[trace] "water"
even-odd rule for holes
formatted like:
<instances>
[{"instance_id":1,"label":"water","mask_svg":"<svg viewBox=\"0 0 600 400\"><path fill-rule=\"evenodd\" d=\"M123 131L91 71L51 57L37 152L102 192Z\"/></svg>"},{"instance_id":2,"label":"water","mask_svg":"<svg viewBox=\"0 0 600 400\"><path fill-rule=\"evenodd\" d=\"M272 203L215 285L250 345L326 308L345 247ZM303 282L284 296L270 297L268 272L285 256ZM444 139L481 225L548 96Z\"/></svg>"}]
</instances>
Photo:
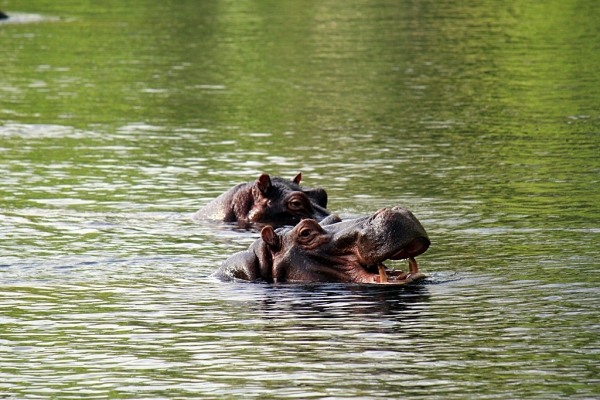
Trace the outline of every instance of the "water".
<instances>
[{"instance_id":1,"label":"water","mask_svg":"<svg viewBox=\"0 0 600 400\"><path fill-rule=\"evenodd\" d=\"M163 2L153 1L51 4L36 0L23 4L0 2L0 9L16 18L0 25L0 393L7 398L492 398L596 398L600 396L600 283L600 184L600 62L598 18L594 2L481 2L429 1ZM433 246L419 258L420 268L431 276L425 284L402 288L340 284L300 285L221 284L207 277L228 255L248 247L257 233L192 222L191 213L234 184L254 179L263 172L291 178L302 170L305 185L327 188L330 209L345 217L364 216L384 206L402 205L412 210L429 232Z\"/></svg>"}]
</instances>

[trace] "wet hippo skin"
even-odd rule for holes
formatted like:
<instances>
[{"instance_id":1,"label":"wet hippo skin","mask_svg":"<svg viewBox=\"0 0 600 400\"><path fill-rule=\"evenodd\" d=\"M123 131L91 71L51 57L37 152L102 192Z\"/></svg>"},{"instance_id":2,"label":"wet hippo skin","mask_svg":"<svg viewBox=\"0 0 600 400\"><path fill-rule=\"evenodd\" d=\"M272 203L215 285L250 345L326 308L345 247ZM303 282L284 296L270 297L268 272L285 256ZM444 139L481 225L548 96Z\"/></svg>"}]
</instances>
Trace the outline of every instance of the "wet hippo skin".
<instances>
[{"instance_id":1,"label":"wet hippo skin","mask_svg":"<svg viewBox=\"0 0 600 400\"><path fill-rule=\"evenodd\" d=\"M256 181L238 184L209 203L194 214L193 219L197 221L206 220L244 223L262 223L276 226L289 225L295 225L303 219L309 218L320 221L331 214L326 208L327 204L327 194L325 190L320 188L300 188L301 172L294 179L289 180L264 174L260 175Z\"/></svg>"},{"instance_id":2,"label":"wet hippo skin","mask_svg":"<svg viewBox=\"0 0 600 400\"><path fill-rule=\"evenodd\" d=\"M404 284L426 277L419 272L415 257L426 251L430 244L426 231L416 217L409 211L401 207L381 209L371 216L343 221L336 215L332 215L319 223L312 219L305 219L293 228L282 228L275 230L270 226L263 227L259 238L246 250L235 254L225 261L212 276L225 281L231 280L254 281L274 283L285 282L344 282L386 284ZM382 262L389 259L409 259L409 272L389 270Z\"/></svg>"}]
</instances>

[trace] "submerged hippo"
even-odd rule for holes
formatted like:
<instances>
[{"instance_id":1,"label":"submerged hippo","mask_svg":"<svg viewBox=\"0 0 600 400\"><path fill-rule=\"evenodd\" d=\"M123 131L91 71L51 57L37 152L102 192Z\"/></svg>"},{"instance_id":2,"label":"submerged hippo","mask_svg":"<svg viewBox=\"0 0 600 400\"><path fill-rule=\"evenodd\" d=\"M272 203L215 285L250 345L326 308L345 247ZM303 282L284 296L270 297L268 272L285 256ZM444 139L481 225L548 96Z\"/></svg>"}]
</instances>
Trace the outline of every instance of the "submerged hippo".
<instances>
[{"instance_id":1,"label":"submerged hippo","mask_svg":"<svg viewBox=\"0 0 600 400\"><path fill-rule=\"evenodd\" d=\"M236 280L259 281L272 283L287 282L343 282L389 284L404 284L426 277L419 272L415 257L426 251L430 244L426 231L416 217L409 210L399 207L381 209L372 216L343 221L335 215L331 215L320 224L312 219L305 219L293 228L282 228L275 230L270 226L263 227L260 237L247 250L235 254L225 261L212 276L222 280ZM409 272L388 269L382 262L389 259L394 260L409 258Z\"/></svg>"},{"instance_id":2,"label":"submerged hippo","mask_svg":"<svg viewBox=\"0 0 600 400\"><path fill-rule=\"evenodd\" d=\"M212 201L193 215L193 220L211 220L227 222L250 223L263 223L277 225L295 225L303 219L308 218L320 221L331 214L326 208L327 204L327 194L325 190L320 188L303 188L299 186L301 179L301 172L292 181L263 174L254 182L238 184Z\"/></svg>"}]
</instances>

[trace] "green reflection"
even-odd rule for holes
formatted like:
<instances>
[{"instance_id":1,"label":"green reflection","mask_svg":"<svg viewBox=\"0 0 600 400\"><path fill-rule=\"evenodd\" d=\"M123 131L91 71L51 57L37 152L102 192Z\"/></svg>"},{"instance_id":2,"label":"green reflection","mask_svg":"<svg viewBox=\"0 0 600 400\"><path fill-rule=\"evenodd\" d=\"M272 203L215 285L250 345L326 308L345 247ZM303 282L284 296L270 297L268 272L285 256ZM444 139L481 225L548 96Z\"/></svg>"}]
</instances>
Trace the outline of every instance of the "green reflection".
<instances>
[{"instance_id":1,"label":"green reflection","mask_svg":"<svg viewBox=\"0 0 600 400\"><path fill-rule=\"evenodd\" d=\"M238 164L252 159L259 169L291 174L303 168L319 176L332 192L333 206L345 209L361 202L340 192L358 195L368 191L383 204L414 198L481 201L483 213L532 216L542 225L551 217L585 224L585 220L598 220L597 150L599 62L597 20L589 2L503 3L484 2L304 1L120 2L27 3L21 11L61 17L59 21L0 25L2 48L0 114L4 122L54 124L109 134L136 123L154 125L158 130L141 132L123 131L121 136L92 140L44 139L28 149L20 139L2 138L8 159L26 158L32 165L12 163L8 170L30 169L44 176L39 164L63 164L67 185L83 181L82 174L102 176L109 186L117 181L125 185L103 199L92 193L82 197L88 200L116 200L144 177L139 168L174 165L194 158L213 175L194 174L192 179L222 180L221 172L236 164L222 161L222 154L239 154ZM126 165L119 180L96 163L100 160ZM210 134L175 135L173 141L159 138L183 128L210 129ZM118 152L111 145L121 145L128 135L136 148ZM237 167L239 177L230 181L247 180L255 171ZM153 202L165 193L141 193ZM501 225L512 219L495 214ZM282 158L288 163L284 169L278 163Z\"/></svg>"},{"instance_id":2,"label":"green reflection","mask_svg":"<svg viewBox=\"0 0 600 400\"><path fill-rule=\"evenodd\" d=\"M3 0L0 10L61 17L37 23L0 25L0 270L3 279L2 304L9 310L0 316L3 352L1 392L42 397L48 387L65 397L218 396L254 395L394 397L401 394L423 397L548 397L597 395L597 313L600 116L600 33L595 1L498 2L494 1L301 0L57 1L34 0L19 3ZM365 298L350 307L347 294L308 291L302 303L294 292L266 303L264 293L277 293L276 288L222 286L203 279L232 252L247 247L255 235L193 224L187 216L233 184L254 179L260 171L291 177L301 170L308 186L324 186L330 193L330 209L345 216L366 215L383 206L406 205L423 221L434 243L419 264L440 283L429 287L432 301L398 312L399 319L365 310ZM88 382L96 392L78 393L78 382Z\"/></svg>"},{"instance_id":3,"label":"green reflection","mask_svg":"<svg viewBox=\"0 0 600 400\"><path fill-rule=\"evenodd\" d=\"M443 4L384 1L313 2L227 1L166 3L145 1L124 5L116 1L99 5L83 2L66 5L28 4L29 11L61 16L61 22L4 25L0 31L3 38L5 103L3 113L12 120L37 120L83 127L92 122L110 126L137 121L152 121L167 124L206 126L234 125L257 131L300 130L305 138L315 135L323 128L334 127L351 130L357 120L364 128L390 126L418 132L420 136L431 137L419 124L424 121L454 121L478 130L502 125L534 127L539 117L555 119L593 112L597 103L596 89L590 85L598 80L598 52L586 42L593 43L595 16L570 3L532 4L492 4L449 2Z\"/></svg>"}]
</instances>

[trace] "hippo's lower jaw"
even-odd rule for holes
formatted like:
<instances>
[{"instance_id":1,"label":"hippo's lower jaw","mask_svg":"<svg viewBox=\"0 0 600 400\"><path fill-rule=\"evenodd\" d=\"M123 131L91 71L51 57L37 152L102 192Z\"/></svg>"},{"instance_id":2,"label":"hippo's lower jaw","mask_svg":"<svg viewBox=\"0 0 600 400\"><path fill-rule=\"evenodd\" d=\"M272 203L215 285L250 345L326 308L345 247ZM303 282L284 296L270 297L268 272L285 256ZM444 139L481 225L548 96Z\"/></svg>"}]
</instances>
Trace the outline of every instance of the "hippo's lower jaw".
<instances>
[{"instance_id":1,"label":"hippo's lower jaw","mask_svg":"<svg viewBox=\"0 0 600 400\"><path fill-rule=\"evenodd\" d=\"M427 278L428 276L420 272L418 265L413 255L421 254L429 246L428 241L424 241L421 237L413 241L390 257L391 260L409 259L409 272L398 270L390 269L381 262L376 265L366 268L368 274L364 283L389 284L405 284Z\"/></svg>"},{"instance_id":2,"label":"hippo's lower jaw","mask_svg":"<svg viewBox=\"0 0 600 400\"><path fill-rule=\"evenodd\" d=\"M409 271L395 270L387 268L382 262L377 266L378 274L372 274L373 283L380 284L405 284L427 278L428 276L419 272L417 261L411 257L409 259Z\"/></svg>"}]
</instances>

